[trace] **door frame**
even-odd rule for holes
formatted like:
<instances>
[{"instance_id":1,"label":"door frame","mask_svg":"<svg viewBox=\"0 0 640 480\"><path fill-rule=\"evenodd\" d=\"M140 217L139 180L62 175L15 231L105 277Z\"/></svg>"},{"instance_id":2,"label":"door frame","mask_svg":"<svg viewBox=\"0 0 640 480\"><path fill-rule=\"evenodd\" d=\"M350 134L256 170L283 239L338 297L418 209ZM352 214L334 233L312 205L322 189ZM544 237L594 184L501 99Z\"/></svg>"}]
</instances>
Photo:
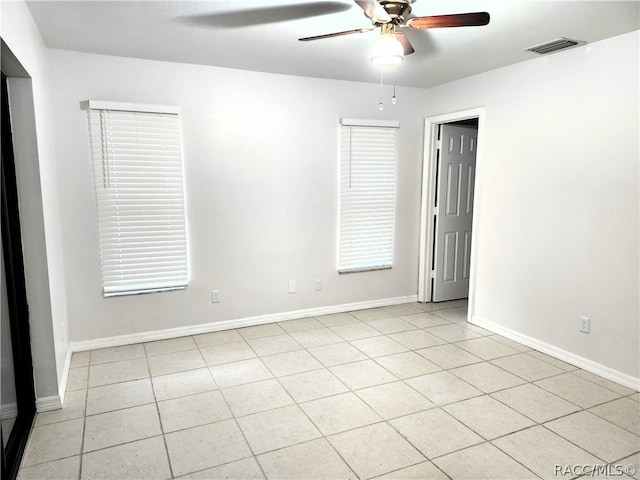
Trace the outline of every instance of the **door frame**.
<instances>
[{"instance_id":1,"label":"door frame","mask_svg":"<svg viewBox=\"0 0 640 480\"><path fill-rule=\"evenodd\" d=\"M64 284L53 282L51 270L55 270L56 278L60 277L60 265L51 259L62 256L60 233L54 221L50 232L53 242L45 232L45 197L49 200L50 208L56 210L59 206L56 202L56 190L41 168L43 164L50 164L47 173L52 174L55 169L48 156L43 160L43 153L53 153L52 138L48 135L42 136L36 127L38 106L36 101L38 87L25 67L0 36L0 67L8 78L11 121L13 125L13 140L20 219L24 265L30 316L30 331L36 395L36 407L40 412L61 408L66 382L65 362L69 362L67 323L67 314L59 309L58 315L54 315L54 299L64 299ZM54 126L49 123L49 115L44 115L46 121L43 130L48 131Z\"/></svg>"},{"instance_id":2,"label":"door frame","mask_svg":"<svg viewBox=\"0 0 640 480\"><path fill-rule=\"evenodd\" d=\"M485 117L485 107L479 107L425 118L422 187L420 222L418 297L419 302L432 302L431 277L431 267L433 263L434 245L433 205L435 204L437 160L437 140L438 128L442 124L475 118L478 118L478 142L476 160L476 173L474 191L471 254L468 319L472 317L476 283L476 263L478 247L479 202L482 182L480 180L482 172L484 145Z\"/></svg>"},{"instance_id":3,"label":"door frame","mask_svg":"<svg viewBox=\"0 0 640 480\"><path fill-rule=\"evenodd\" d=\"M19 203L12 129L10 119L8 87L8 81L3 71L2 76L2 149L1 186L2 206L0 213L2 217L2 252L4 263L10 326L16 401L18 412L6 445L2 442L2 476L11 479L16 477L36 413L34 375L31 344L24 262L23 241L20 224Z\"/></svg>"}]
</instances>

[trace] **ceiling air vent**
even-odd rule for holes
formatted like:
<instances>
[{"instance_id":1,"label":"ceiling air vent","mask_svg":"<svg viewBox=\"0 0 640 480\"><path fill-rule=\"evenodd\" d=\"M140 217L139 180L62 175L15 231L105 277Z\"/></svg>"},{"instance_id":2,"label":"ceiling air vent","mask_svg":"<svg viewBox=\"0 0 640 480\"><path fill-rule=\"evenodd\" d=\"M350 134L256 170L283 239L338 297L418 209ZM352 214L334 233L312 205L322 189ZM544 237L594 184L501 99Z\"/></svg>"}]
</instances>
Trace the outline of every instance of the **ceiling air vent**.
<instances>
[{"instance_id":1,"label":"ceiling air vent","mask_svg":"<svg viewBox=\"0 0 640 480\"><path fill-rule=\"evenodd\" d=\"M527 48L523 51L529 51L538 54L542 55L556 52L562 50L572 48L587 43L583 41L574 40L563 37L558 39L554 40Z\"/></svg>"}]
</instances>

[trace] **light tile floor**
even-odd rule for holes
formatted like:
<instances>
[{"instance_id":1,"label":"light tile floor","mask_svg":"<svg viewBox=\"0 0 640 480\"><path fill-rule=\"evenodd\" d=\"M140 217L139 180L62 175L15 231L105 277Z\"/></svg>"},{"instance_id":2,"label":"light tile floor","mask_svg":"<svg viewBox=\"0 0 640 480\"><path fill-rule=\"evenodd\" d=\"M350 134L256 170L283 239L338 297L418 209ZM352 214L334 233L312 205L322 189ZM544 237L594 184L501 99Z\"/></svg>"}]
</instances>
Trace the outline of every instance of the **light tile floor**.
<instances>
[{"instance_id":1,"label":"light tile floor","mask_svg":"<svg viewBox=\"0 0 640 480\"><path fill-rule=\"evenodd\" d=\"M471 479L572 478L598 467L596 478L638 479L640 452L640 396L636 392L467 323L465 300L440 304L407 304L324 316L175 339L73 354L64 409L38 415L18 477L24 479L154 479L158 478L327 479Z\"/></svg>"}]
</instances>

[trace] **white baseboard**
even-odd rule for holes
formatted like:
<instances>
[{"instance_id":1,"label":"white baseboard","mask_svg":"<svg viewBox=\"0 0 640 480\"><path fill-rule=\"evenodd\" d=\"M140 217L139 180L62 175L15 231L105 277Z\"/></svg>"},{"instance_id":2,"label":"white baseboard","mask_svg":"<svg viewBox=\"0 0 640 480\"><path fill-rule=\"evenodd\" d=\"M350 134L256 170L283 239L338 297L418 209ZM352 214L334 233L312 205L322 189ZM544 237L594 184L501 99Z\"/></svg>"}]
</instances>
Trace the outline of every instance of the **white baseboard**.
<instances>
[{"instance_id":1,"label":"white baseboard","mask_svg":"<svg viewBox=\"0 0 640 480\"><path fill-rule=\"evenodd\" d=\"M54 410L62 408L62 404L58 395L53 395L55 396L44 397L36 399L36 412L41 413L47 411ZM2 405L0 411L0 418L4 419L16 417L18 413L17 403L12 403L10 404Z\"/></svg>"},{"instance_id":2,"label":"white baseboard","mask_svg":"<svg viewBox=\"0 0 640 480\"><path fill-rule=\"evenodd\" d=\"M72 354L72 350L70 346L67 349L67 353L66 355L62 373L59 383L58 388L59 395L61 402L63 406L66 393L67 383L70 366L71 362Z\"/></svg>"},{"instance_id":3,"label":"white baseboard","mask_svg":"<svg viewBox=\"0 0 640 480\"><path fill-rule=\"evenodd\" d=\"M53 396L37 398L36 401L36 412L40 413L53 410L62 409L62 403L59 395L53 395Z\"/></svg>"},{"instance_id":4,"label":"white baseboard","mask_svg":"<svg viewBox=\"0 0 640 480\"><path fill-rule=\"evenodd\" d=\"M45 397L40 397L36 398L36 411L40 413L53 410L61 409L63 406L65 395L67 382L70 366L72 352L70 347L68 348L60 380L58 384L58 395L56 395Z\"/></svg>"},{"instance_id":5,"label":"white baseboard","mask_svg":"<svg viewBox=\"0 0 640 480\"><path fill-rule=\"evenodd\" d=\"M0 420L4 420L17 417L18 413L18 407L16 401L8 404L2 404L0 407Z\"/></svg>"},{"instance_id":6,"label":"white baseboard","mask_svg":"<svg viewBox=\"0 0 640 480\"><path fill-rule=\"evenodd\" d=\"M36 411L40 413L52 410L56 410L62 408L62 403L59 395L53 395L53 396L37 398L36 401ZM0 411L0 418L3 419L16 417L18 413L17 403L2 405Z\"/></svg>"},{"instance_id":7,"label":"white baseboard","mask_svg":"<svg viewBox=\"0 0 640 480\"><path fill-rule=\"evenodd\" d=\"M633 390L640 391L640 379L611 368L584 357L575 354L521 333L507 328L473 314L471 321L472 324L493 332L563 361L617 383Z\"/></svg>"},{"instance_id":8,"label":"white baseboard","mask_svg":"<svg viewBox=\"0 0 640 480\"><path fill-rule=\"evenodd\" d=\"M123 335L78 342L73 342L70 347L70 352L76 352L155 341L232 329L316 316L395 305L417 301L417 295L406 296L337 305L263 315L176 328L143 332L135 334ZM68 376L68 368L66 368L64 378Z\"/></svg>"}]
</instances>

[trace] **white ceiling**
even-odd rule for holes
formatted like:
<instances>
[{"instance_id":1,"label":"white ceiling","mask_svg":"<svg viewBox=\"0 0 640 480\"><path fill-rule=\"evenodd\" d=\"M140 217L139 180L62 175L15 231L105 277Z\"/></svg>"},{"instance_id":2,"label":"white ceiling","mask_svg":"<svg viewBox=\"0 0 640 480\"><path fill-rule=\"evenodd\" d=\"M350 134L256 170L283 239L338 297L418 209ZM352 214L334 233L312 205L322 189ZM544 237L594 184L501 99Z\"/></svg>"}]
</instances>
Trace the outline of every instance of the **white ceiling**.
<instances>
[{"instance_id":1,"label":"white ceiling","mask_svg":"<svg viewBox=\"0 0 640 480\"><path fill-rule=\"evenodd\" d=\"M111 55L209 65L268 72L375 83L379 81L379 69L370 64L368 57L378 32L338 37L310 42L298 42L299 37L372 26L361 10L352 0L214 0L201 1L28 1L29 8L48 47ZM533 58L536 54L521 51L527 47L562 37L591 42L640 29L639 1L559 1L489 0L461 1L415 0L412 15L419 16L486 11L492 16L489 26L423 30L403 29L416 49L396 70L398 84L417 87L427 87ZM315 16L306 15L326 11L333 12Z\"/></svg>"}]
</instances>

